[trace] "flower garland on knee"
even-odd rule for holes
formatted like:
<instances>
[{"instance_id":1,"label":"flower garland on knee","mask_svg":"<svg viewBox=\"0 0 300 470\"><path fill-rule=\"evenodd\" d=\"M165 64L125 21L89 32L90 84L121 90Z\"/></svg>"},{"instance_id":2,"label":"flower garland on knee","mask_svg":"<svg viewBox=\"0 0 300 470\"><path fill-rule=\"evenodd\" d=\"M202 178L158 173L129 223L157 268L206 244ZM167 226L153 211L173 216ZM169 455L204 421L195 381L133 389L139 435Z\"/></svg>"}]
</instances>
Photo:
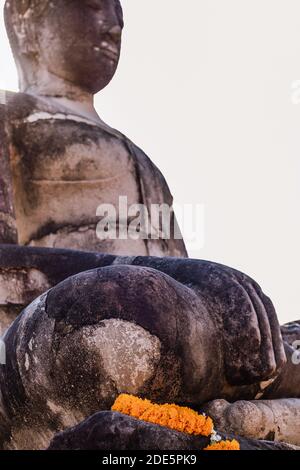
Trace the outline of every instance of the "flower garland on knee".
<instances>
[{"instance_id":1,"label":"flower garland on knee","mask_svg":"<svg viewBox=\"0 0 300 470\"><path fill-rule=\"evenodd\" d=\"M240 445L236 440L230 441L228 440L224 441L215 433L213 422L211 418L201 414L187 407L183 407L173 404L165 404L161 405L153 403L149 400L140 398L126 394L121 394L116 400L112 407L112 411L120 412L138 419L170 428L177 431L193 435L199 435L207 437L211 436L211 443L203 450L240 450Z\"/></svg>"}]
</instances>

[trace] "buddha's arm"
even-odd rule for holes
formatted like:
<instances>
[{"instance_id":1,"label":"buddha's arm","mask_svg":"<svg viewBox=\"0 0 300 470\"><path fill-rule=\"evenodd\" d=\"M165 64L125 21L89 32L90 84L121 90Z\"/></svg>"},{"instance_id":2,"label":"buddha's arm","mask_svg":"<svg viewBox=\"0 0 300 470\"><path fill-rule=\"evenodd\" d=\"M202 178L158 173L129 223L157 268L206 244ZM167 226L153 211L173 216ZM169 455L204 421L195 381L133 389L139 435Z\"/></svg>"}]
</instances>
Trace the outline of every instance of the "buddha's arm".
<instances>
[{"instance_id":1,"label":"buddha's arm","mask_svg":"<svg viewBox=\"0 0 300 470\"><path fill-rule=\"evenodd\" d=\"M21 264L28 272L33 269L41 274L46 279L51 287L66 278L82 271L105 266L126 264L136 266L149 267L164 273L196 292L210 314L221 328L221 337L223 338L227 381L233 388L248 384L256 384L276 377L286 361L286 357L283 347L283 343L276 314L272 303L262 292L259 286L247 276L227 267L206 261L174 258L136 257L119 257L98 254L59 250L51 250L17 247L0 247L0 274L2 269L6 272Z\"/></svg>"},{"instance_id":2,"label":"buddha's arm","mask_svg":"<svg viewBox=\"0 0 300 470\"><path fill-rule=\"evenodd\" d=\"M9 135L6 116L6 105L0 101L0 243L17 243L17 232L14 212L13 197L12 177L10 164Z\"/></svg>"},{"instance_id":3,"label":"buddha's arm","mask_svg":"<svg viewBox=\"0 0 300 470\"><path fill-rule=\"evenodd\" d=\"M144 203L147 207L150 215L154 204L161 207L166 204L171 210L170 227L168 220L161 224L157 227L153 226L153 220L150 220L152 229L155 233L160 233L159 239L152 238L147 242L149 255L154 256L160 255L165 249L165 256L180 257L188 257L188 255L183 238L173 208L173 198L165 178L157 167L143 151L126 138L127 145L135 160L137 172L140 182L141 195ZM168 228L170 231L168 235Z\"/></svg>"},{"instance_id":4,"label":"buddha's arm","mask_svg":"<svg viewBox=\"0 0 300 470\"><path fill-rule=\"evenodd\" d=\"M208 261L164 258L147 258L147 262L141 257L137 257L131 263L135 265L145 265L161 271L172 277L179 282L192 288L202 299L210 313L218 318L222 327L222 333L224 337L226 373L229 384L235 386L262 382L276 376L286 361L280 329L276 313L272 302L262 291L259 285L246 275L228 267Z\"/></svg>"}]
</instances>

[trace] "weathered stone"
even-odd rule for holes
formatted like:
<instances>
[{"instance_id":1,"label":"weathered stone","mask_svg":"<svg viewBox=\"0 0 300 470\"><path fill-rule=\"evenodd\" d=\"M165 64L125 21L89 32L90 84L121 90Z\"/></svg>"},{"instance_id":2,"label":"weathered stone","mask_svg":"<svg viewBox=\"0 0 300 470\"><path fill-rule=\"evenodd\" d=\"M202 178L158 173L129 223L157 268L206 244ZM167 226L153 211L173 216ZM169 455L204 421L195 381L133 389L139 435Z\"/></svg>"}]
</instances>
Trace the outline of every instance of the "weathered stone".
<instances>
[{"instance_id":1,"label":"weathered stone","mask_svg":"<svg viewBox=\"0 0 300 470\"><path fill-rule=\"evenodd\" d=\"M196 296L200 311L207 309L219 328L227 330L225 347L226 359L226 373L232 383L255 383L259 374L259 381L267 379L275 372L274 367L277 361L277 369L285 358L282 352L282 342L274 308L268 299L263 295L259 286L246 276L223 266L198 260L188 260L141 257L124 258L107 255L60 250L53 250L3 246L0 250L0 272L13 272L18 266L22 266L26 273L33 272L40 273L39 278L44 279L45 283L40 291L34 294L41 294L46 288L47 282L51 287L64 279L83 270L112 265L129 265L151 267L168 275L180 283L188 287L185 296L191 296L191 300ZM266 332L263 336L266 342L259 344L260 333L258 327L258 318ZM243 341L240 331L244 331L244 338L252 337L252 343ZM261 368L261 361L266 371L260 373L257 368ZM215 346L210 346L211 351L219 346L216 338ZM244 374L252 375L249 382ZM259 360L254 359L256 349ZM255 392L259 392L259 386L255 385ZM233 391L228 389L228 395L232 396ZM256 369L251 371L251 361ZM241 378L234 377L233 373L239 374ZM261 355L264 350L265 357L263 361ZM25 288L26 296L31 292ZM213 334L218 334L216 328ZM253 397L253 391L248 398ZM250 292L251 301L247 292Z\"/></svg>"},{"instance_id":2,"label":"weathered stone","mask_svg":"<svg viewBox=\"0 0 300 470\"><path fill-rule=\"evenodd\" d=\"M45 274L40 270L30 267L22 266L19 262L22 260L18 259L18 267L14 268L12 267L8 268L1 264L1 258L0 261L0 337L21 311L24 306L28 305L31 301L42 293L48 290L51 286Z\"/></svg>"},{"instance_id":3,"label":"weathered stone","mask_svg":"<svg viewBox=\"0 0 300 470\"><path fill-rule=\"evenodd\" d=\"M300 445L300 399L287 399L248 401L238 401L234 403L229 403L225 400L216 400L206 405L203 409L213 420L217 428L221 431L240 435L248 438L272 440L291 443L291 444Z\"/></svg>"},{"instance_id":4,"label":"weathered stone","mask_svg":"<svg viewBox=\"0 0 300 470\"><path fill-rule=\"evenodd\" d=\"M11 305L0 305L0 338L17 317L19 315L23 308L23 306Z\"/></svg>"},{"instance_id":5,"label":"weathered stone","mask_svg":"<svg viewBox=\"0 0 300 470\"><path fill-rule=\"evenodd\" d=\"M11 170L9 162L9 154L7 130L7 120L6 111L0 98L0 177L0 242L13 243L17 243L17 230L16 225L12 191L13 191Z\"/></svg>"},{"instance_id":6,"label":"weathered stone","mask_svg":"<svg viewBox=\"0 0 300 470\"><path fill-rule=\"evenodd\" d=\"M0 367L0 445L7 449L45 449L56 433L79 423L97 411L108 410L118 393L129 392L160 402L172 401L199 407L206 401L221 397L228 400L300 396L300 375L292 359L295 351L290 342L291 334L284 345L273 305L252 279L232 269L211 262L174 258L156 258L142 255L186 257L184 242L175 236L176 220L171 211L171 237L165 238L161 224L156 229L156 238L148 238L153 230L153 221L133 239L98 240L96 230L100 216L97 209L100 204L110 204L116 209L118 230L130 226L119 208L119 196L126 197L127 205L143 204L150 214L153 204L172 206L172 197L163 176L143 152L124 136L101 121L93 106L93 95L105 87L113 77L119 60L123 22L122 11L118 0L86 1L8 0L5 9L5 17L10 41L18 67L21 93L3 93L0 107L0 242L19 243L27 247L0 246L0 328L4 329L20 310L37 297L16 319L4 336L8 363ZM133 446L132 435L137 439L161 435L162 428L141 424L110 413L101 415L102 425L117 420L115 430L124 424L129 428L113 445ZM164 445L190 446L191 440L169 434ZM278 448L284 444L250 443L251 447ZM90 253L55 250L56 247L95 251ZM141 431L131 433L137 426Z\"/></svg>"},{"instance_id":7,"label":"weathered stone","mask_svg":"<svg viewBox=\"0 0 300 470\"><path fill-rule=\"evenodd\" d=\"M300 320L298 321L291 322L286 324L281 327L281 332L284 339L291 347L295 341L299 341L298 346L300 346Z\"/></svg>"},{"instance_id":8,"label":"weathered stone","mask_svg":"<svg viewBox=\"0 0 300 470\"><path fill-rule=\"evenodd\" d=\"M198 436L193 436L175 431L167 428L142 421L117 413L111 412L101 412L96 414L77 426L62 433L55 436L50 445L48 450L70 450L72 449L83 450L173 450L182 451L201 450L207 446L210 442L209 438ZM225 439L229 439L236 438L240 442L241 450L298 450L298 448L287 444L253 440L227 434L221 435Z\"/></svg>"},{"instance_id":9,"label":"weathered stone","mask_svg":"<svg viewBox=\"0 0 300 470\"><path fill-rule=\"evenodd\" d=\"M187 256L183 240L175 236L175 228L179 231L172 207L172 197L162 174L143 152L119 132L111 128L100 119L93 106L93 95L104 88L110 81L115 73L119 60L123 22L122 11L119 1L103 0L99 6L80 1L68 2L61 0L50 2L45 0L21 2L17 0L6 1L5 16L8 34L18 68L21 93L5 93L5 103L0 103L0 136L1 140L0 161L0 192L4 197L4 206L0 205L0 242L37 246L70 248L128 255L154 255ZM109 221L117 230L128 229L132 220L138 217L140 209L136 208L126 221L128 208L142 203L150 215L153 205L167 204L171 209L170 240L161 232L156 239L150 238L153 221L146 217L150 227L144 227L146 233L134 231L134 237L107 239L97 237L96 229L105 212L98 213L97 208L102 204L110 204L116 214L116 221ZM119 206L120 196L127 199L124 216ZM153 228L162 229L162 224Z\"/></svg>"},{"instance_id":10,"label":"weathered stone","mask_svg":"<svg viewBox=\"0 0 300 470\"><path fill-rule=\"evenodd\" d=\"M109 409L118 394L128 392L160 402L184 403L195 406L219 397L232 399L252 399L260 392L263 382L279 375L286 357L281 352L282 341L273 307L257 285L245 275L213 263L187 259L139 257L126 258L94 254L51 250L52 258L44 268L45 279L54 281L61 259L66 274L76 267L94 263L105 266L72 276L48 291L26 308L3 337L7 348L7 364L1 368L0 383L5 413L11 424L11 439L4 445L9 448L27 448L28 444L37 448L46 447L54 434L81 421L97 411ZM17 251L19 263L23 252L27 265L42 272L44 255L50 250L11 247L11 258L6 250L7 263L12 264ZM242 348L239 341L240 331L251 339ZM300 387L295 385L294 396L298 396ZM255 337L264 338L264 342L256 341Z\"/></svg>"}]
</instances>

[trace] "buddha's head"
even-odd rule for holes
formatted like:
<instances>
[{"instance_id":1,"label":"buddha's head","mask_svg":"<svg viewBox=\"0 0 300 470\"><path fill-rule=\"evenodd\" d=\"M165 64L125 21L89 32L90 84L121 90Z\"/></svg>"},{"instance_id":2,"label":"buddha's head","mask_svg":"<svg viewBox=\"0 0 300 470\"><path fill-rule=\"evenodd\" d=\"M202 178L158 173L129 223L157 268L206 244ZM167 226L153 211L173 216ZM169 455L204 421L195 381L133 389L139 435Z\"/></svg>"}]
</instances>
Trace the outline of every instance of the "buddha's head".
<instances>
[{"instance_id":1,"label":"buddha's head","mask_svg":"<svg viewBox=\"0 0 300 470\"><path fill-rule=\"evenodd\" d=\"M29 89L34 86L46 76L53 75L81 89L86 92L95 94L106 86L114 75L119 61L123 23L122 9L119 0L6 0L5 9L5 22L11 46L17 66L20 80L20 86L22 91Z\"/></svg>"}]
</instances>

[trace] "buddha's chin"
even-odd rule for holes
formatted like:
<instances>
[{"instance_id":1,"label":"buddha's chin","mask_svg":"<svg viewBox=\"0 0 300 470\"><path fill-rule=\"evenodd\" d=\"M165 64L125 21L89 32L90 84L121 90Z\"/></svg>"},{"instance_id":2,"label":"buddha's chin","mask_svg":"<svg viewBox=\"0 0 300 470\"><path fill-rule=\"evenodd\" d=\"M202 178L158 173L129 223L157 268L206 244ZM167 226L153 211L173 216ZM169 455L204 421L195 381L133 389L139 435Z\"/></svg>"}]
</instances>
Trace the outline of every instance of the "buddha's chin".
<instances>
[{"instance_id":1,"label":"buddha's chin","mask_svg":"<svg viewBox=\"0 0 300 470\"><path fill-rule=\"evenodd\" d=\"M110 67L108 67L107 61L105 65L105 70L100 68L92 70L82 71L81 75L66 74L67 76L65 78L68 82L73 84L90 93L95 94L105 88L110 82L115 74L117 68L117 64L111 62Z\"/></svg>"}]
</instances>

